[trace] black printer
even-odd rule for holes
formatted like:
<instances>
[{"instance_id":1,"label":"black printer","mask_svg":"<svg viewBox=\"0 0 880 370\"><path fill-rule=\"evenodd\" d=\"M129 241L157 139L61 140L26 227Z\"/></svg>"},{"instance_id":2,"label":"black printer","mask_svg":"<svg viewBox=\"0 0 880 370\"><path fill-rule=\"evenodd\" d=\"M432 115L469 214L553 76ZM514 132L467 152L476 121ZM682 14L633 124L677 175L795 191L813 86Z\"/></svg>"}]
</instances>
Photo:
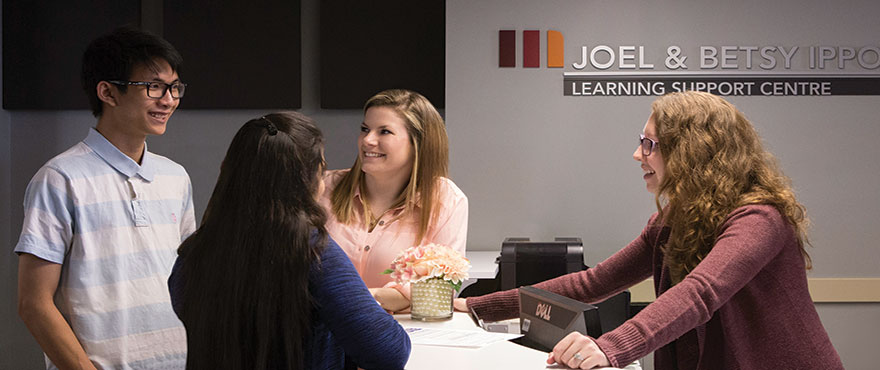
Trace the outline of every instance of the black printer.
<instances>
[{"instance_id":1,"label":"black printer","mask_svg":"<svg viewBox=\"0 0 880 370\"><path fill-rule=\"evenodd\" d=\"M503 240L499 266L501 281L501 290L506 290L533 284L572 272L584 270L584 250L581 238L573 237L557 237L552 241L531 242L529 238L517 237L508 237Z\"/></svg>"},{"instance_id":2,"label":"black printer","mask_svg":"<svg viewBox=\"0 0 880 370\"><path fill-rule=\"evenodd\" d=\"M584 249L582 239L578 237L557 237L552 241L532 241L528 238L522 237L508 237L503 240L499 264L500 290L506 290L531 285L566 274L583 270L589 268L584 263ZM624 291L601 302L595 304L598 309L601 326L601 333L613 330L629 318L630 310L630 291Z\"/></svg>"}]
</instances>

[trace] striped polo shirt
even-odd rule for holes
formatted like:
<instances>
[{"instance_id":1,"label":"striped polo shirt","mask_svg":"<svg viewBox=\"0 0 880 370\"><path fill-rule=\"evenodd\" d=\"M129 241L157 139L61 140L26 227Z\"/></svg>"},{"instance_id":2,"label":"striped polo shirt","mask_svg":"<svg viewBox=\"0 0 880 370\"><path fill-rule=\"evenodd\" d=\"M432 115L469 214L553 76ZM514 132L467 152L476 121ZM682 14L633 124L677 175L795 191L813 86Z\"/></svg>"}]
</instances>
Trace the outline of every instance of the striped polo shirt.
<instances>
[{"instance_id":1,"label":"striped polo shirt","mask_svg":"<svg viewBox=\"0 0 880 370\"><path fill-rule=\"evenodd\" d=\"M54 298L56 305L69 324L91 360L100 369L181 369L185 367L186 345L185 330L173 311L166 282L176 257L176 250L184 238L195 230L190 179L183 167L164 157L150 153L146 148L140 165L121 152L95 130L91 129L86 139L46 163L36 174L28 185L24 202L25 214L22 233L14 252L32 254L42 259L62 265L60 282ZM47 358L47 369L56 368Z\"/></svg>"}]
</instances>

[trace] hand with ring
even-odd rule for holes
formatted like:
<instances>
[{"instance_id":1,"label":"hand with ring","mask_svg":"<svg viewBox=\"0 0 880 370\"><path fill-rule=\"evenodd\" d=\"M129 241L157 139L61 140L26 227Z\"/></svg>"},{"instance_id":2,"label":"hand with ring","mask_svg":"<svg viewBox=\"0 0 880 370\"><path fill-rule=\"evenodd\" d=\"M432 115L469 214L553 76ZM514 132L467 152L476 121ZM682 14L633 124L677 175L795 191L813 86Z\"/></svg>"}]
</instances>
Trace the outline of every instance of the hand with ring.
<instances>
[{"instance_id":1,"label":"hand with ring","mask_svg":"<svg viewBox=\"0 0 880 370\"><path fill-rule=\"evenodd\" d=\"M572 332L565 337L559 342L554 347L547 360L548 365L556 363L576 369L590 369L596 367L604 367L611 366L609 361L606 356L601 350L592 338L583 335L577 332Z\"/></svg>"}]
</instances>

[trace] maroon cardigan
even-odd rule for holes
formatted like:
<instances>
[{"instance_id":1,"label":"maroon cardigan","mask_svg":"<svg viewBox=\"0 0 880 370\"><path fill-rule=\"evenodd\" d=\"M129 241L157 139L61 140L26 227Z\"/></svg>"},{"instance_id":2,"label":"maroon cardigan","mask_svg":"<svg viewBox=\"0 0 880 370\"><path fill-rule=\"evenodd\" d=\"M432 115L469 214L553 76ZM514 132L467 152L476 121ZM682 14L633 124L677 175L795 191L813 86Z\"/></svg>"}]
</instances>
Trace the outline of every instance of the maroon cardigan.
<instances>
[{"instance_id":1,"label":"maroon cardigan","mask_svg":"<svg viewBox=\"0 0 880 370\"><path fill-rule=\"evenodd\" d=\"M679 284L671 286L660 246L666 242L670 229L660 226L655 213L639 237L624 248L593 268L539 283L534 286L589 303L600 302L653 275L657 299L616 329L601 336L595 341L613 366L623 367L655 350L654 369L843 369L842 363L821 322L808 291L804 260L801 254L794 229L773 206L749 205L734 210L724 222L712 250L696 268ZM517 317L519 309L517 289L477 297L467 298L467 304L486 320L493 321Z\"/></svg>"}]
</instances>

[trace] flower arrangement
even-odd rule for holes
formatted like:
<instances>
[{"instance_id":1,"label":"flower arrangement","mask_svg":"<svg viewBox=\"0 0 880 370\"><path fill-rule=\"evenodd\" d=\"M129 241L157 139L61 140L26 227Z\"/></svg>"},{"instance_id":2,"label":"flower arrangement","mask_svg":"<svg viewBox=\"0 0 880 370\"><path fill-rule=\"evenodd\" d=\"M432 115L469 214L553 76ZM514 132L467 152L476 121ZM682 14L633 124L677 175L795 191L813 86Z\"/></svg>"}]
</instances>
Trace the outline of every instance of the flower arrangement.
<instances>
[{"instance_id":1,"label":"flower arrangement","mask_svg":"<svg viewBox=\"0 0 880 370\"><path fill-rule=\"evenodd\" d=\"M426 245L410 247L399 254L391 264L391 268L384 271L383 274L388 274L399 283L413 283L425 281L432 278L438 278L448 281L456 290L460 289L462 282L468 278L468 271L471 267L468 260L450 247L431 243Z\"/></svg>"}]
</instances>

